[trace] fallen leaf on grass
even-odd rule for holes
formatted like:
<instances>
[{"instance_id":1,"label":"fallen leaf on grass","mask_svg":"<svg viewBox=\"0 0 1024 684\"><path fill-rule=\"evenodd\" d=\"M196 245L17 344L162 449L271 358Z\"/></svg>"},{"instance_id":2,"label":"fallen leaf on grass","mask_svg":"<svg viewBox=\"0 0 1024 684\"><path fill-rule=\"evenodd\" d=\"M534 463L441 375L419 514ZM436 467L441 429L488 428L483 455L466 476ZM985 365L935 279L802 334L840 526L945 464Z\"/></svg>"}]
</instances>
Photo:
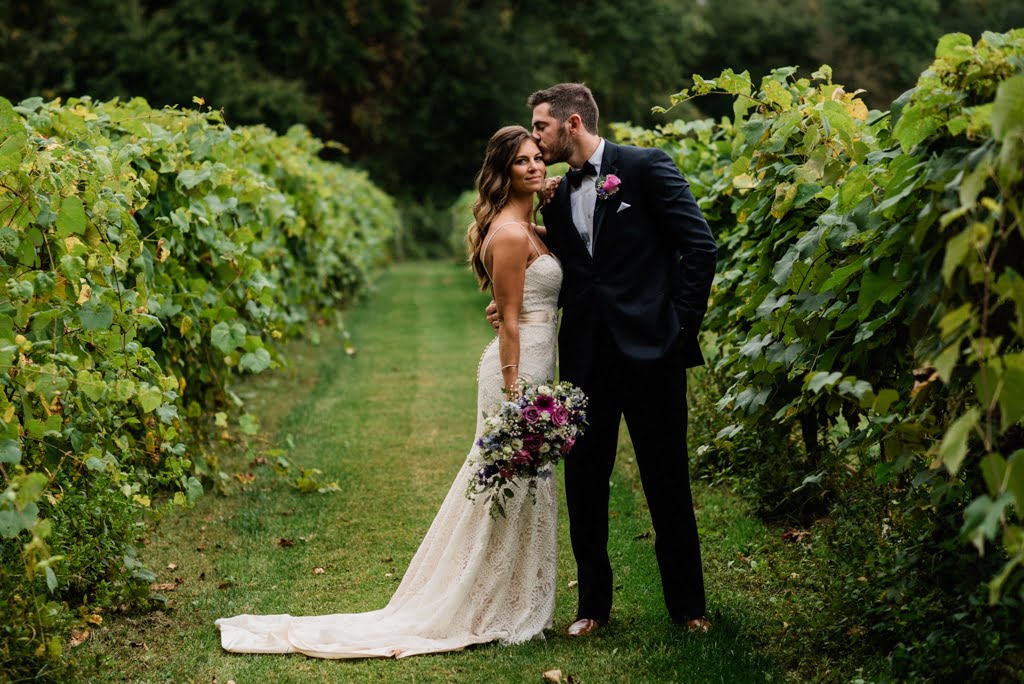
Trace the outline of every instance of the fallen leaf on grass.
<instances>
[{"instance_id":1,"label":"fallen leaf on grass","mask_svg":"<svg viewBox=\"0 0 1024 684\"><path fill-rule=\"evenodd\" d=\"M205 551L206 547L205 545L197 545L196 547L196 551L198 552L202 552Z\"/></svg>"},{"instance_id":2,"label":"fallen leaf on grass","mask_svg":"<svg viewBox=\"0 0 1024 684\"><path fill-rule=\"evenodd\" d=\"M783 533L782 538L786 541L800 543L812 536L812 532L805 530L800 530L795 528L791 528Z\"/></svg>"},{"instance_id":3,"label":"fallen leaf on grass","mask_svg":"<svg viewBox=\"0 0 1024 684\"><path fill-rule=\"evenodd\" d=\"M218 589L220 590L224 590L230 588L234 586L234 582L228 581L227 581L218 585Z\"/></svg>"},{"instance_id":4,"label":"fallen leaf on grass","mask_svg":"<svg viewBox=\"0 0 1024 684\"><path fill-rule=\"evenodd\" d=\"M151 584L151 591L172 591L177 589L178 585L175 583L160 583L156 584Z\"/></svg>"},{"instance_id":5,"label":"fallen leaf on grass","mask_svg":"<svg viewBox=\"0 0 1024 684\"><path fill-rule=\"evenodd\" d=\"M132 647L137 648L141 648L144 650L148 650L147 644L143 641L130 641L129 644Z\"/></svg>"},{"instance_id":6,"label":"fallen leaf on grass","mask_svg":"<svg viewBox=\"0 0 1024 684\"><path fill-rule=\"evenodd\" d=\"M88 639L90 635L90 630L73 630L71 632L71 637L69 643L71 647L76 647Z\"/></svg>"},{"instance_id":7,"label":"fallen leaf on grass","mask_svg":"<svg viewBox=\"0 0 1024 684\"><path fill-rule=\"evenodd\" d=\"M103 617L98 614L91 614L84 619L88 622L95 625L101 625L103 621Z\"/></svg>"},{"instance_id":8,"label":"fallen leaf on grass","mask_svg":"<svg viewBox=\"0 0 1024 684\"><path fill-rule=\"evenodd\" d=\"M286 548L294 546L294 541L290 539L282 538L278 540L278 545L283 548Z\"/></svg>"},{"instance_id":9,"label":"fallen leaf on grass","mask_svg":"<svg viewBox=\"0 0 1024 684\"><path fill-rule=\"evenodd\" d=\"M321 567L315 567L312 569L312 573L316 575L321 575L326 573L325 569Z\"/></svg>"},{"instance_id":10,"label":"fallen leaf on grass","mask_svg":"<svg viewBox=\"0 0 1024 684\"><path fill-rule=\"evenodd\" d=\"M579 585L577 580L572 580L567 583L567 587L569 588L573 588Z\"/></svg>"},{"instance_id":11,"label":"fallen leaf on grass","mask_svg":"<svg viewBox=\"0 0 1024 684\"><path fill-rule=\"evenodd\" d=\"M178 565L177 564L172 562L173 563L169 563L166 567L168 570L173 571L177 569Z\"/></svg>"},{"instance_id":12,"label":"fallen leaf on grass","mask_svg":"<svg viewBox=\"0 0 1024 684\"><path fill-rule=\"evenodd\" d=\"M633 539L635 541L640 540L647 539L651 537L651 531L648 530L640 534L634 536Z\"/></svg>"},{"instance_id":13,"label":"fallen leaf on grass","mask_svg":"<svg viewBox=\"0 0 1024 684\"><path fill-rule=\"evenodd\" d=\"M256 477L255 473L248 472L243 473L235 473L234 477L239 480L240 483L245 484L250 484L255 481Z\"/></svg>"},{"instance_id":14,"label":"fallen leaf on grass","mask_svg":"<svg viewBox=\"0 0 1024 684\"><path fill-rule=\"evenodd\" d=\"M561 670L557 669L553 669L555 670L550 670L543 673L543 677L544 681L553 684L560 684L562 680L561 678L562 676Z\"/></svg>"}]
</instances>

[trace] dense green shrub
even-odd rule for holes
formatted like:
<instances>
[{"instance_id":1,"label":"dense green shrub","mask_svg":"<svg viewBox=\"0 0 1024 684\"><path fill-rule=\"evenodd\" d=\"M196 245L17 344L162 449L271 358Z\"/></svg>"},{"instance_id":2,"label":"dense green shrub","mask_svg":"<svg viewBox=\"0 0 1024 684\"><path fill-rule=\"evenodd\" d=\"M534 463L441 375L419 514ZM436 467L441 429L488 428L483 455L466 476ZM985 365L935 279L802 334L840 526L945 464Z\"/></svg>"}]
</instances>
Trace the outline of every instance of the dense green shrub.
<instances>
[{"instance_id":1,"label":"dense green shrub","mask_svg":"<svg viewBox=\"0 0 1024 684\"><path fill-rule=\"evenodd\" d=\"M1024 29L1004 34L986 33L977 44L961 33L941 38L933 65L887 112L869 111L858 96L833 83L828 66L800 79L793 68L777 69L755 86L746 73L725 72L673 97L673 103L714 92L734 96L733 119L668 124L654 131L618 126L615 134L624 141L665 147L686 175L721 242L720 264L705 325L714 368L704 387L721 389L716 405L694 411L707 440L699 452L700 467L740 475L760 498L762 509L781 515L831 514L821 527L849 578L840 608L865 620L873 643L891 654L894 674L915 678L998 675L1020 657L1024 566L1024 429L1024 289L1020 255L1024 246ZM960 643L960 658L949 658L953 643Z\"/></svg>"},{"instance_id":2,"label":"dense green shrub","mask_svg":"<svg viewBox=\"0 0 1024 684\"><path fill-rule=\"evenodd\" d=\"M216 111L153 110L143 101L97 103L86 98L45 104L39 97L14 106L0 97L0 471L6 491L0 501L0 623L5 631L0 651L0 670L12 677L59 675L68 627L86 628L105 609L144 601L153 576L135 557L142 517L156 491L174 492L174 501L183 505L202 493L201 476L217 466L202 456L202 434L214 425L213 414L238 403L228 387L234 373L259 373L280 363L273 340L299 334L311 317L326 318L355 296L385 252L396 217L392 202L362 174L318 159L323 144L299 126L280 136L261 126L228 128ZM252 432L253 419L242 414L238 429Z\"/></svg>"}]
</instances>

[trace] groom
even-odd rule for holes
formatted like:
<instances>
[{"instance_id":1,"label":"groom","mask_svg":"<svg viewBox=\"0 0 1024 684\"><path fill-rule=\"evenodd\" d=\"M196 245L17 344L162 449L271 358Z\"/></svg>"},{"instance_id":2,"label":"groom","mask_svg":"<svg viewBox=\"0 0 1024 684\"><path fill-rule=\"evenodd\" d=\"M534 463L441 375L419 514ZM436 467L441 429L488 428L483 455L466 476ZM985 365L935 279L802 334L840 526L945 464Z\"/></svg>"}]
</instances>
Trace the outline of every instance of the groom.
<instances>
[{"instance_id":1,"label":"groom","mask_svg":"<svg viewBox=\"0 0 1024 684\"><path fill-rule=\"evenodd\" d=\"M548 246L562 262L564 277L559 301L563 312L559 337L560 378L580 386L589 397L588 430L565 461L565 481L572 547L578 566L578 612L568 634L579 637L600 628L609 619L613 590L612 571L607 550L609 490L621 417L625 417L656 535L655 550L670 618L694 631L708 631L699 543L689 482L686 437L686 368L704 364L696 336L707 306L716 260L717 244L683 177L664 151L617 145L598 136L598 108L590 90L582 84L562 83L532 94L526 103L532 110L533 135L547 163L567 162L572 168L544 210Z\"/></svg>"}]
</instances>

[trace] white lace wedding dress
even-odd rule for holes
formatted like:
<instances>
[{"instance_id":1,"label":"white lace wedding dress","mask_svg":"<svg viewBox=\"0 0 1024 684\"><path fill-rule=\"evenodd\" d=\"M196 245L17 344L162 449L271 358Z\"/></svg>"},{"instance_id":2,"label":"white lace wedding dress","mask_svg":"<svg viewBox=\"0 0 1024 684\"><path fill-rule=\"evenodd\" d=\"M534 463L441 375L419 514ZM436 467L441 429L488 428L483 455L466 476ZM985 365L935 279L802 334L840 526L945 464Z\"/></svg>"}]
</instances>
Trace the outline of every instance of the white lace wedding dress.
<instances>
[{"instance_id":1,"label":"white lace wedding dress","mask_svg":"<svg viewBox=\"0 0 1024 684\"><path fill-rule=\"evenodd\" d=\"M465 494L483 422L482 412L494 410L503 397L497 338L484 351L478 370L478 417L474 444L393 597L384 609L363 613L300 617L285 615L241 615L217 620L224 650L245 653L297 653L326 658L400 657L457 650L472 644L496 641L512 644L534 639L552 625L556 580L556 485L554 477L539 480L535 505L525 496L516 496L506 503L507 518L491 518L484 498L474 503ZM520 328L520 376L536 381L553 379L555 367L557 298L562 277L561 266L552 255L537 256L527 268Z\"/></svg>"}]
</instances>

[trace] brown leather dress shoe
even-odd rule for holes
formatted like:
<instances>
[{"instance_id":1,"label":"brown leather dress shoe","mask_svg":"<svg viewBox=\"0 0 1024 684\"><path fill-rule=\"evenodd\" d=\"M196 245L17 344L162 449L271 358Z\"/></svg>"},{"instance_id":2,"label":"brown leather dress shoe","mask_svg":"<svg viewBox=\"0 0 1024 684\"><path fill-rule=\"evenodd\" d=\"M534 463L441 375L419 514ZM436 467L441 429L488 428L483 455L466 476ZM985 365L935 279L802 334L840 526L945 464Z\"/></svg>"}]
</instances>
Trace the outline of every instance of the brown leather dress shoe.
<instances>
[{"instance_id":1,"label":"brown leather dress shoe","mask_svg":"<svg viewBox=\"0 0 1024 684\"><path fill-rule=\"evenodd\" d=\"M697 618L686 621L686 630L691 633L706 633L710 631L712 627L711 623L706 618Z\"/></svg>"},{"instance_id":2,"label":"brown leather dress shoe","mask_svg":"<svg viewBox=\"0 0 1024 684\"><path fill-rule=\"evenodd\" d=\"M602 623L596 619L586 618L580 618L570 625L567 631L568 635L572 637L578 637L585 636L594 632L600 628Z\"/></svg>"}]
</instances>

